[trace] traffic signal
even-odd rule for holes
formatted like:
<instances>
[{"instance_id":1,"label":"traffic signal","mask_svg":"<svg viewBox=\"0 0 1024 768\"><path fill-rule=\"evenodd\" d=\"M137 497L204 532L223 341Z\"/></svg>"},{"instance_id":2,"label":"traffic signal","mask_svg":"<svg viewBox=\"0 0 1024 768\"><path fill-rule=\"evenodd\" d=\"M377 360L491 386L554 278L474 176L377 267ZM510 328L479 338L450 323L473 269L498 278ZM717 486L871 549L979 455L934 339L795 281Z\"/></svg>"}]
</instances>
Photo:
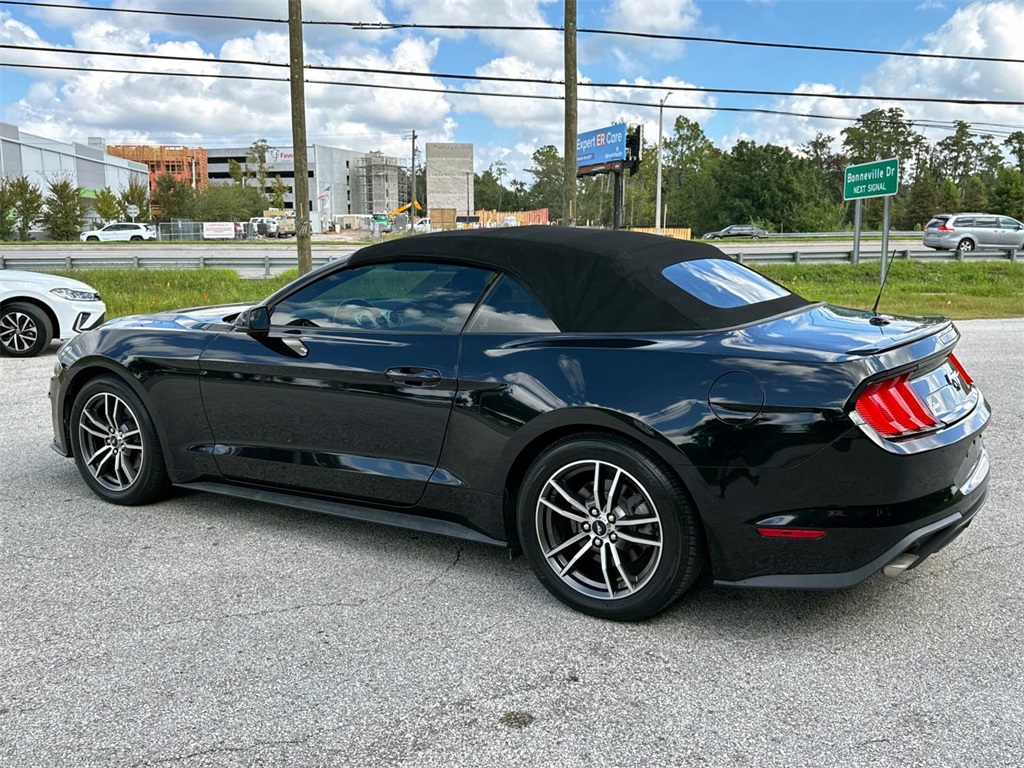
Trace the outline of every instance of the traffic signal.
<instances>
[{"instance_id":1,"label":"traffic signal","mask_svg":"<svg viewBox=\"0 0 1024 768\"><path fill-rule=\"evenodd\" d=\"M642 125L636 125L628 128L626 136L626 155L625 160L631 176L637 172L642 156L643 141L642 134Z\"/></svg>"}]
</instances>

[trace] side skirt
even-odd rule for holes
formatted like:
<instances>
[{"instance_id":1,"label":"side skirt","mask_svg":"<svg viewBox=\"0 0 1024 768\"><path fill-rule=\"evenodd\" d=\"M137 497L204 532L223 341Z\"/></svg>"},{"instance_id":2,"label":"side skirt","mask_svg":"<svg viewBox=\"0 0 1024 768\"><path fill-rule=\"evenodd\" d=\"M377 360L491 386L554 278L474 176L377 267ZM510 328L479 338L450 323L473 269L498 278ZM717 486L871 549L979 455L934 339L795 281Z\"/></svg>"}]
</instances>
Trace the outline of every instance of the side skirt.
<instances>
[{"instance_id":1,"label":"side skirt","mask_svg":"<svg viewBox=\"0 0 1024 768\"><path fill-rule=\"evenodd\" d=\"M473 529L452 521L381 508L328 500L219 482L201 481L197 482L175 483L176 487L190 490L201 491L342 517L468 540L504 548L508 546L507 542L492 538Z\"/></svg>"}]
</instances>

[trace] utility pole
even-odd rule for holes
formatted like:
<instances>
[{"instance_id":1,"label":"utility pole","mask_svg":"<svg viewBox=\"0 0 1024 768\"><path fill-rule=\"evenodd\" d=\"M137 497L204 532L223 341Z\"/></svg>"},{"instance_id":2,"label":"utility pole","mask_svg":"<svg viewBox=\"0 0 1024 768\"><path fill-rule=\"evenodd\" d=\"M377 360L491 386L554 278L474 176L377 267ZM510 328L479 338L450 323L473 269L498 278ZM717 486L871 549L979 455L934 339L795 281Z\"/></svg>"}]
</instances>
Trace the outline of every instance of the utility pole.
<instances>
[{"instance_id":1,"label":"utility pole","mask_svg":"<svg viewBox=\"0 0 1024 768\"><path fill-rule=\"evenodd\" d=\"M659 106L658 137L657 150L656 214L655 233L661 235L662 221L662 160L663 110L665 102L672 93L670 90L660 101Z\"/></svg>"},{"instance_id":2,"label":"utility pole","mask_svg":"<svg viewBox=\"0 0 1024 768\"><path fill-rule=\"evenodd\" d=\"M304 57L301 0L288 0L289 45L290 53L290 82L293 150L294 154L294 190L298 260L298 269L300 274L308 273L312 268L310 210L304 88Z\"/></svg>"},{"instance_id":3,"label":"utility pole","mask_svg":"<svg viewBox=\"0 0 1024 768\"><path fill-rule=\"evenodd\" d=\"M469 224L469 219L471 215L470 211L471 201L471 180L474 175L472 171L465 171L466 179L466 211L467 220L466 222L468 228Z\"/></svg>"},{"instance_id":4,"label":"utility pole","mask_svg":"<svg viewBox=\"0 0 1024 768\"><path fill-rule=\"evenodd\" d=\"M410 223L416 224L416 141L417 135L414 129L412 132L412 143L410 181Z\"/></svg>"},{"instance_id":5,"label":"utility pole","mask_svg":"<svg viewBox=\"0 0 1024 768\"><path fill-rule=\"evenodd\" d=\"M577 113L577 0L564 0L564 63L565 101L564 134L564 174L563 219L566 226L575 226L576 218L577 175L576 170Z\"/></svg>"}]
</instances>

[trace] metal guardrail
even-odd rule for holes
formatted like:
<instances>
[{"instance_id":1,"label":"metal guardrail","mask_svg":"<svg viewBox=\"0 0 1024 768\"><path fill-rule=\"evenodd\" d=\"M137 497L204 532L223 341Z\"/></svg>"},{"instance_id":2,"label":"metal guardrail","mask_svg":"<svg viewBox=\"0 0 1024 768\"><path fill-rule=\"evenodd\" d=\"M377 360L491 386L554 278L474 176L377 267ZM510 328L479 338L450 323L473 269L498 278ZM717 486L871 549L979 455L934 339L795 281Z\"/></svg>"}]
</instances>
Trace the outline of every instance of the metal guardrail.
<instances>
[{"instance_id":1,"label":"metal guardrail","mask_svg":"<svg viewBox=\"0 0 1024 768\"><path fill-rule=\"evenodd\" d=\"M785 233L768 233L764 239L795 240L805 240L824 239L842 237L849 237L852 241L854 234L851 230L840 232ZM889 237L922 237L924 233L920 231L900 231L890 230ZM861 237L878 238L882 237L882 230L876 231L861 231Z\"/></svg>"},{"instance_id":2,"label":"metal guardrail","mask_svg":"<svg viewBox=\"0 0 1024 768\"><path fill-rule=\"evenodd\" d=\"M117 268L148 269L174 269L225 268L237 270L262 270L266 276L297 266L294 250L282 248L279 253L268 251L250 254L220 254L206 250L183 250L178 253L117 253L118 248L104 255L76 255L76 248L69 248L63 253L35 253L26 248L23 253L0 253L0 269L44 270ZM797 250L774 253L734 251L735 244L728 244L730 255L745 263L858 263L851 249L801 251ZM1014 249L977 250L965 253L958 251L938 251L918 246L914 248L895 248L895 258L929 261L949 261L1018 260L1022 255ZM349 253L350 249L339 249L335 252L326 249L313 252L313 266L319 266ZM859 261L878 261L881 256L880 250L861 250Z\"/></svg>"},{"instance_id":3,"label":"metal guardrail","mask_svg":"<svg viewBox=\"0 0 1024 768\"><path fill-rule=\"evenodd\" d=\"M862 248L858 258L852 249L801 251L797 250L775 253L747 253L733 250L729 255L736 257L741 263L850 263L855 264L866 261L880 261L881 251L867 251ZM889 253L895 252L894 259L912 259L926 261L973 261L1002 260L1017 261L1021 254L1015 249L980 249L968 252L956 251L943 251L920 247L916 248L893 248Z\"/></svg>"}]
</instances>

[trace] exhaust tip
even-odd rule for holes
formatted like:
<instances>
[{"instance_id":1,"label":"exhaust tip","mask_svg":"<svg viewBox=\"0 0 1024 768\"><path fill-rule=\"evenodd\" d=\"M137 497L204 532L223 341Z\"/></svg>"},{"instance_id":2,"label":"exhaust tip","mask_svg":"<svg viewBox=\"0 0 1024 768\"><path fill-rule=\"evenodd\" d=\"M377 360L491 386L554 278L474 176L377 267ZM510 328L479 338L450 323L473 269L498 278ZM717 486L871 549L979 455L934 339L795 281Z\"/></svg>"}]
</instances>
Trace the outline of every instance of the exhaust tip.
<instances>
[{"instance_id":1,"label":"exhaust tip","mask_svg":"<svg viewBox=\"0 0 1024 768\"><path fill-rule=\"evenodd\" d=\"M887 577L893 578L899 576L918 560L918 555L908 553L904 553L882 568L883 574Z\"/></svg>"}]
</instances>

